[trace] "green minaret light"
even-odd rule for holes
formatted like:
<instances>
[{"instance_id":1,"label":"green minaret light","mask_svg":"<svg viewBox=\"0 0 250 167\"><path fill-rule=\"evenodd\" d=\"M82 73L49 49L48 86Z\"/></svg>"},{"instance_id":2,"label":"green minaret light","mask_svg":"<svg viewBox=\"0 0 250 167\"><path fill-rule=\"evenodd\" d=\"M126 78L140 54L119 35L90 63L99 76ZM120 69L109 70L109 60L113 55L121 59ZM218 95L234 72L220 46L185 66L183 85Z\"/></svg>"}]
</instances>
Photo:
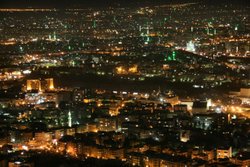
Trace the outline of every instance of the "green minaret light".
<instances>
[{"instance_id":1,"label":"green minaret light","mask_svg":"<svg viewBox=\"0 0 250 167\"><path fill-rule=\"evenodd\" d=\"M53 32L53 40L56 40L57 39L56 34L57 33Z\"/></svg>"},{"instance_id":2,"label":"green minaret light","mask_svg":"<svg viewBox=\"0 0 250 167\"><path fill-rule=\"evenodd\" d=\"M211 34L210 33L209 27L207 27L207 35Z\"/></svg>"},{"instance_id":3,"label":"green minaret light","mask_svg":"<svg viewBox=\"0 0 250 167\"><path fill-rule=\"evenodd\" d=\"M168 54L167 59L168 61L172 61L172 55Z\"/></svg>"},{"instance_id":4,"label":"green minaret light","mask_svg":"<svg viewBox=\"0 0 250 167\"><path fill-rule=\"evenodd\" d=\"M97 24L96 26L96 20L94 20L93 23L93 28L96 28Z\"/></svg>"},{"instance_id":5,"label":"green minaret light","mask_svg":"<svg viewBox=\"0 0 250 167\"><path fill-rule=\"evenodd\" d=\"M176 60L176 52L174 51L172 51L172 60Z\"/></svg>"},{"instance_id":6,"label":"green minaret light","mask_svg":"<svg viewBox=\"0 0 250 167\"><path fill-rule=\"evenodd\" d=\"M217 30L215 28L214 30L214 35L216 35L217 34Z\"/></svg>"}]
</instances>

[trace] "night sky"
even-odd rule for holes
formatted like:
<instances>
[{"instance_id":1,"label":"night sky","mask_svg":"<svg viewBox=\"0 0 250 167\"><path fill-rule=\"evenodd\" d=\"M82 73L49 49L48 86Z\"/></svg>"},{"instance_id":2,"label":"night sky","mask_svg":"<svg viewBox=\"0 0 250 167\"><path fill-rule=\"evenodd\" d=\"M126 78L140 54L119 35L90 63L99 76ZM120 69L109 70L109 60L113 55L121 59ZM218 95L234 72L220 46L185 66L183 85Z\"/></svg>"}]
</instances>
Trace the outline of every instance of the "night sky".
<instances>
[{"instance_id":1,"label":"night sky","mask_svg":"<svg viewBox=\"0 0 250 167\"><path fill-rule=\"evenodd\" d=\"M97 8L104 7L130 7L145 6L160 5L176 3L177 3L200 2L206 4L218 5L221 4L227 4L231 3L235 5L249 5L249 0L0 0L0 8L80 8L99 7Z\"/></svg>"}]
</instances>

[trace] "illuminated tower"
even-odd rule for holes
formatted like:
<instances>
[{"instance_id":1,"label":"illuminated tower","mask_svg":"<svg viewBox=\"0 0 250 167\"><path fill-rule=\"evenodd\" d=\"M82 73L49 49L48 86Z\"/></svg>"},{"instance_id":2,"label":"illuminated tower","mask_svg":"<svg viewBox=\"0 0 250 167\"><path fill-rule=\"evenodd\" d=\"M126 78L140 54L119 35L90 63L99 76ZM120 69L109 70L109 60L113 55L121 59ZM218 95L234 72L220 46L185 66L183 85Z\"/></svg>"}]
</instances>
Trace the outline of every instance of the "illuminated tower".
<instances>
[{"instance_id":1,"label":"illuminated tower","mask_svg":"<svg viewBox=\"0 0 250 167\"><path fill-rule=\"evenodd\" d=\"M217 34L217 30L215 28L214 30L214 35L216 35Z\"/></svg>"},{"instance_id":2,"label":"illuminated tower","mask_svg":"<svg viewBox=\"0 0 250 167\"><path fill-rule=\"evenodd\" d=\"M210 31L208 26L206 30L208 36L209 34L210 36Z\"/></svg>"},{"instance_id":3,"label":"illuminated tower","mask_svg":"<svg viewBox=\"0 0 250 167\"><path fill-rule=\"evenodd\" d=\"M194 28L192 26L190 30L191 30L192 33L194 30Z\"/></svg>"},{"instance_id":4,"label":"illuminated tower","mask_svg":"<svg viewBox=\"0 0 250 167\"><path fill-rule=\"evenodd\" d=\"M49 78L45 79L46 81L46 89L51 90L55 89L54 88L54 83L53 78Z\"/></svg>"},{"instance_id":5,"label":"illuminated tower","mask_svg":"<svg viewBox=\"0 0 250 167\"><path fill-rule=\"evenodd\" d=\"M71 112L69 110L68 115L68 126L71 127L72 125L72 121Z\"/></svg>"},{"instance_id":6,"label":"illuminated tower","mask_svg":"<svg viewBox=\"0 0 250 167\"><path fill-rule=\"evenodd\" d=\"M139 26L139 32L141 32L142 28L143 27Z\"/></svg>"},{"instance_id":7,"label":"illuminated tower","mask_svg":"<svg viewBox=\"0 0 250 167\"><path fill-rule=\"evenodd\" d=\"M36 90L41 91L41 84L40 80L35 79L33 80L27 80L27 86L26 84L27 88L27 92L28 91Z\"/></svg>"},{"instance_id":8,"label":"illuminated tower","mask_svg":"<svg viewBox=\"0 0 250 167\"><path fill-rule=\"evenodd\" d=\"M53 36L53 40L56 40L57 39L56 34L54 31Z\"/></svg>"},{"instance_id":9,"label":"illuminated tower","mask_svg":"<svg viewBox=\"0 0 250 167\"><path fill-rule=\"evenodd\" d=\"M172 60L176 60L176 51L172 51Z\"/></svg>"},{"instance_id":10,"label":"illuminated tower","mask_svg":"<svg viewBox=\"0 0 250 167\"><path fill-rule=\"evenodd\" d=\"M93 23L93 28L96 28L97 27L96 20L94 20Z\"/></svg>"},{"instance_id":11,"label":"illuminated tower","mask_svg":"<svg viewBox=\"0 0 250 167\"><path fill-rule=\"evenodd\" d=\"M150 35L149 30L149 26L147 26L146 41L147 42L151 41L150 40L149 33Z\"/></svg>"}]
</instances>

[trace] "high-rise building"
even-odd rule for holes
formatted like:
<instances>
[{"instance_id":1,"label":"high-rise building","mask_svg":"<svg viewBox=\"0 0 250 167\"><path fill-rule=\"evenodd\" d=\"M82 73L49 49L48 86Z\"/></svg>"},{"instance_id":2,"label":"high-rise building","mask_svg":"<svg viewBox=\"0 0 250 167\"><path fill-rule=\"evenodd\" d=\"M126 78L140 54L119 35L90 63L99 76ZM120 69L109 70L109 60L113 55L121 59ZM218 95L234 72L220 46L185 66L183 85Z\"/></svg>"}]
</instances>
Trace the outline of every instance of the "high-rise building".
<instances>
[{"instance_id":1,"label":"high-rise building","mask_svg":"<svg viewBox=\"0 0 250 167\"><path fill-rule=\"evenodd\" d=\"M31 91L36 90L37 91L41 91L41 84L40 80L36 79L32 79L34 80L27 80L27 91Z\"/></svg>"},{"instance_id":2,"label":"high-rise building","mask_svg":"<svg viewBox=\"0 0 250 167\"><path fill-rule=\"evenodd\" d=\"M54 90L54 82L53 78L47 78L47 79L40 81L42 80L37 79L27 80L26 89L28 91L39 91Z\"/></svg>"},{"instance_id":3,"label":"high-rise building","mask_svg":"<svg viewBox=\"0 0 250 167\"><path fill-rule=\"evenodd\" d=\"M54 82L53 78L47 78L46 80L45 78L46 84L46 85L45 89L48 90L53 90L54 88Z\"/></svg>"}]
</instances>

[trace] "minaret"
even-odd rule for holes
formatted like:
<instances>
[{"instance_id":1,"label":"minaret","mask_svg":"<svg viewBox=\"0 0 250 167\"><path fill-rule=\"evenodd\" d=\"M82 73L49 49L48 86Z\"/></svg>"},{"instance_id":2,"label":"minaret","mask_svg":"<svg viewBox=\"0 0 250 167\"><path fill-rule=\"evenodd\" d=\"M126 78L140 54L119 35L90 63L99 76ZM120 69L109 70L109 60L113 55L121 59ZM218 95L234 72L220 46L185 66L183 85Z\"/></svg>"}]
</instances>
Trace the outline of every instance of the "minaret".
<instances>
[{"instance_id":1,"label":"minaret","mask_svg":"<svg viewBox=\"0 0 250 167\"><path fill-rule=\"evenodd\" d=\"M57 39L56 34L56 32L53 32L53 40L56 40Z\"/></svg>"},{"instance_id":2,"label":"minaret","mask_svg":"<svg viewBox=\"0 0 250 167\"><path fill-rule=\"evenodd\" d=\"M194 30L194 28L192 26L190 30L191 30L192 33Z\"/></svg>"},{"instance_id":3,"label":"minaret","mask_svg":"<svg viewBox=\"0 0 250 167\"><path fill-rule=\"evenodd\" d=\"M69 110L68 115L68 126L71 127L72 125L72 121L71 112Z\"/></svg>"},{"instance_id":4,"label":"minaret","mask_svg":"<svg viewBox=\"0 0 250 167\"><path fill-rule=\"evenodd\" d=\"M149 26L147 26L146 31L147 29L146 36L146 42L149 42L150 40L149 33L150 35L149 30Z\"/></svg>"},{"instance_id":5,"label":"minaret","mask_svg":"<svg viewBox=\"0 0 250 167\"><path fill-rule=\"evenodd\" d=\"M96 28L97 27L96 20L94 20L93 23L93 28Z\"/></svg>"},{"instance_id":6,"label":"minaret","mask_svg":"<svg viewBox=\"0 0 250 167\"><path fill-rule=\"evenodd\" d=\"M210 31L208 26L207 29L207 35L210 35Z\"/></svg>"}]
</instances>

